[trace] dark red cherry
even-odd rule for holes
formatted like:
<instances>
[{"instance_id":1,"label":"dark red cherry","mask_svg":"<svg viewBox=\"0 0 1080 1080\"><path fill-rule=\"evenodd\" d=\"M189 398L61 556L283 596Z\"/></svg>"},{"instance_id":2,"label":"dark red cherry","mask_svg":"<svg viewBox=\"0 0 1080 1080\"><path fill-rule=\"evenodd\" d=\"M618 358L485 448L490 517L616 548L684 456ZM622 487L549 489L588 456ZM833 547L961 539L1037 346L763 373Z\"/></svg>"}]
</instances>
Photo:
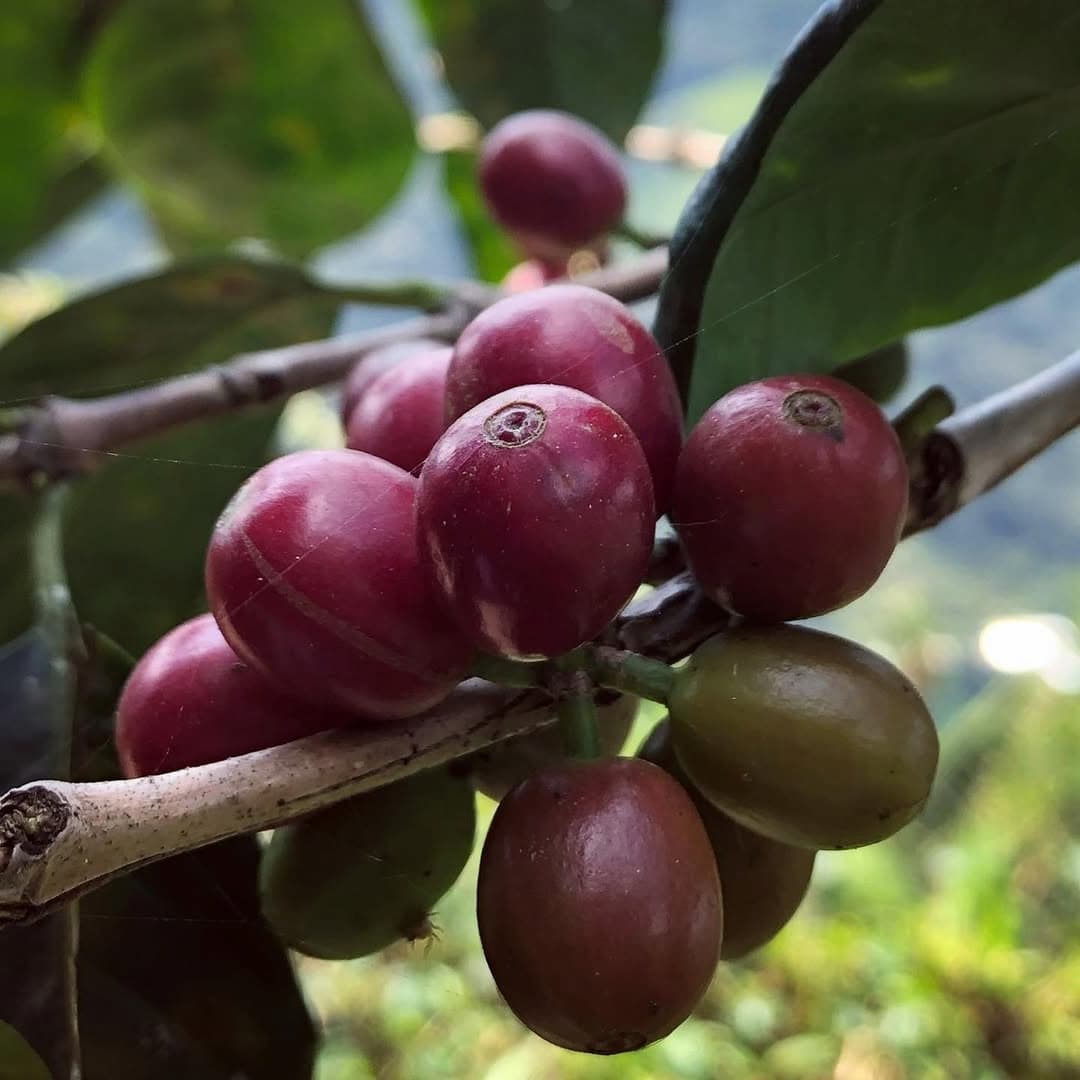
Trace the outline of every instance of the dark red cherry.
<instances>
[{"instance_id":1,"label":"dark red cherry","mask_svg":"<svg viewBox=\"0 0 1080 1080\"><path fill-rule=\"evenodd\" d=\"M288 742L348 723L355 718L292 699L238 658L226 642L212 616L206 613L181 624L156 642L138 662L125 683L116 711L116 746L124 774L128 777L156 774L217 761Z\"/></svg>"},{"instance_id":2,"label":"dark red cherry","mask_svg":"<svg viewBox=\"0 0 1080 1080\"><path fill-rule=\"evenodd\" d=\"M682 441L682 414L679 396L670 368L658 343L625 306L600 291L568 282L505 298L478 315L465 330L454 348L446 385L448 417L454 419L493 394L524 384L549 383L574 387L604 402L625 420L641 444L651 471L658 513L665 510Z\"/></svg>"},{"instance_id":3,"label":"dark red cherry","mask_svg":"<svg viewBox=\"0 0 1080 1080\"><path fill-rule=\"evenodd\" d=\"M596 636L618 612L643 579L651 551L654 522L652 488L643 452L627 425L611 408L581 392L561 385L521 386L486 400L456 421L435 445L421 473L418 503L418 535L423 560L462 633L480 649L512 657L556 656Z\"/></svg>"},{"instance_id":4,"label":"dark red cherry","mask_svg":"<svg viewBox=\"0 0 1080 1080\"><path fill-rule=\"evenodd\" d=\"M500 802L483 847L477 889L477 917L484 954L502 996L521 1021L546 1040L569 1049L599 1054L630 1052L667 1035L686 1019L705 991L717 966L723 919L717 868L703 823L684 789L662 769L638 759L614 758L556 766L521 783Z\"/></svg>"},{"instance_id":5,"label":"dark red cherry","mask_svg":"<svg viewBox=\"0 0 1080 1080\"><path fill-rule=\"evenodd\" d=\"M355 710L375 718L409 717L441 701L464 675L472 649L442 611L419 559L415 530L416 479L397 467L367 454L347 450L311 451L280 457L255 473L233 497L215 528L207 554L206 581L212 611L229 643L243 659L291 692L306 699Z\"/></svg>"},{"instance_id":6,"label":"dark red cherry","mask_svg":"<svg viewBox=\"0 0 1080 1080\"><path fill-rule=\"evenodd\" d=\"M679 458L671 513L694 575L704 591L719 605L756 622L778 622L808 618L843 606L864 593L881 574L900 537L907 507L908 475L903 453L889 421L874 402L844 381L824 376L779 376L741 386L716 402L695 426Z\"/></svg>"},{"instance_id":7,"label":"dark red cherry","mask_svg":"<svg viewBox=\"0 0 1080 1080\"><path fill-rule=\"evenodd\" d=\"M495 219L510 232L530 255L557 262L577 248L588 245L613 229L621 220L627 201L627 182L618 149L600 130L569 114L545 109L518 113L498 123L485 138L480 151L479 178L484 198Z\"/></svg>"},{"instance_id":8,"label":"dark red cherry","mask_svg":"<svg viewBox=\"0 0 1080 1080\"><path fill-rule=\"evenodd\" d=\"M371 382L349 417L346 426L347 447L366 452L416 473L445 427L445 384L452 350L448 347L437 347L427 352L415 354L386 371Z\"/></svg>"}]
</instances>

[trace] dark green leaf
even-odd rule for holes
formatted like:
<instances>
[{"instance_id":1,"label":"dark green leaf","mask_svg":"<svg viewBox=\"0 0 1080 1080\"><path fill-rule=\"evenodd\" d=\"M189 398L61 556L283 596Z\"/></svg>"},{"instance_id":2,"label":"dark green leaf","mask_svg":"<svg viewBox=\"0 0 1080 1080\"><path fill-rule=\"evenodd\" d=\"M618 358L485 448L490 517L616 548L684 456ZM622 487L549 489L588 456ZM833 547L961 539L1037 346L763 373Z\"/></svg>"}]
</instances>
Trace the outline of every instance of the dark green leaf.
<instances>
[{"instance_id":1,"label":"dark green leaf","mask_svg":"<svg viewBox=\"0 0 1080 1080\"><path fill-rule=\"evenodd\" d=\"M1080 174L1080 129L1074 117L1080 82L1080 23L1072 0L1047 0L1017 8L1000 0L982 5L943 4L926 0L842 0L825 5L784 61L749 125L730 144L683 214L673 251L673 269L663 292L657 330L688 393L691 420L730 387L772 373L796 370L825 371L915 329L951 321L1025 290L1080 256L1080 203L1073 197Z\"/></svg>"},{"instance_id":2,"label":"dark green leaf","mask_svg":"<svg viewBox=\"0 0 1080 1080\"><path fill-rule=\"evenodd\" d=\"M41 1059L15 1029L6 1023L0 1022L0 1080L50 1080L49 1070Z\"/></svg>"},{"instance_id":3,"label":"dark green leaf","mask_svg":"<svg viewBox=\"0 0 1080 1080\"><path fill-rule=\"evenodd\" d=\"M147 867L87 896L81 903L80 995L86 1080L159 1080L227 1080L239 1076L271 1080L307 1080L312 1070L315 1035L284 950L268 930L259 913L256 882L259 853L255 840L248 836Z\"/></svg>"},{"instance_id":4,"label":"dark green leaf","mask_svg":"<svg viewBox=\"0 0 1080 1080\"><path fill-rule=\"evenodd\" d=\"M287 336L307 329L297 312L326 309L336 301L299 269L287 264L229 256L210 256L175 265L160 273L121 284L84 297L35 322L0 346L0 375L5 401L56 393L72 396L91 395L124 388L228 359L228 348L240 349L301 339Z\"/></svg>"},{"instance_id":5,"label":"dark green leaf","mask_svg":"<svg viewBox=\"0 0 1080 1080\"><path fill-rule=\"evenodd\" d=\"M259 0L198 0L180 5L167 0L142 0L122 6L99 36L89 62L88 99L114 162L139 188L177 250L203 249L244 237L262 237L283 253L301 256L363 226L388 204L404 178L415 150L411 118L355 5L351 0L313 0L304 4L268 4Z\"/></svg>"},{"instance_id":6,"label":"dark green leaf","mask_svg":"<svg viewBox=\"0 0 1080 1080\"><path fill-rule=\"evenodd\" d=\"M494 0L422 0L421 5L444 61L448 81L462 103L486 127L515 112L530 108L556 108L581 116L620 141L630 128L648 97L662 51L667 0Z\"/></svg>"},{"instance_id":7,"label":"dark green leaf","mask_svg":"<svg viewBox=\"0 0 1080 1080\"><path fill-rule=\"evenodd\" d=\"M505 233L489 214L481 197L476 174L476 154L469 152L450 152L444 155L445 178L448 192L458 212L460 224L472 255L477 276L485 281L499 282L518 260L519 256Z\"/></svg>"}]
</instances>

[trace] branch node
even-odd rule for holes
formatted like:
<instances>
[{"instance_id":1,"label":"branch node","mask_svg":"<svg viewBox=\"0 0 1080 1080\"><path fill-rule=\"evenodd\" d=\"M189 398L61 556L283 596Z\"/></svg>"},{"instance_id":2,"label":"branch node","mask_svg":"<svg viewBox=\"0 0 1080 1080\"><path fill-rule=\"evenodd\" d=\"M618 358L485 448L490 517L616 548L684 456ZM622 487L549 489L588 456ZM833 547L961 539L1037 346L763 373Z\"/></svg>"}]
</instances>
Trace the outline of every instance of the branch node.
<instances>
[{"instance_id":1,"label":"branch node","mask_svg":"<svg viewBox=\"0 0 1080 1080\"><path fill-rule=\"evenodd\" d=\"M71 818L71 811L68 802L46 787L29 787L13 791L0 802L0 873L7 868L15 852L20 849L29 857L36 857L45 853L67 826Z\"/></svg>"}]
</instances>

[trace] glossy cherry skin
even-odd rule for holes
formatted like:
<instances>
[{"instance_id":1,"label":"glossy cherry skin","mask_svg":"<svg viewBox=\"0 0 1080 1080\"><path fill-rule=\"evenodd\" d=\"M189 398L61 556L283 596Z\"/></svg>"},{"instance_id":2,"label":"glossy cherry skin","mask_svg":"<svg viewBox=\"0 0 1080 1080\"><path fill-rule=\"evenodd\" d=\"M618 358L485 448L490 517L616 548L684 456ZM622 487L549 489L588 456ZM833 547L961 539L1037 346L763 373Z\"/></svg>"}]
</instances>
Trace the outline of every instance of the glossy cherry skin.
<instances>
[{"instance_id":1,"label":"glossy cherry skin","mask_svg":"<svg viewBox=\"0 0 1080 1080\"><path fill-rule=\"evenodd\" d=\"M666 772L649 763L625 757L559 765L523 782L500 802L482 851L477 890L478 925L484 953L496 983L507 1004L524 1024L549 1042L575 1050L605 1055L634 1050L665 1036L685 1020L705 992L717 965L723 919L716 865L703 824L686 792Z\"/></svg>"},{"instance_id":2,"label":"glossy cherry skin","mask_svg":"<svg viewBox=\"0 0 1080 1080\"><path fill-rule=\"evenodd\" d=\"M348 422L349 417L372 383L383 374L407 360L430 351L442 347L440 342L427 339L417 339L387 345L369 352L353 366L342 385L340 413L343 424Z\"/></svg>"},{"instance_id":3,"label":"glossy cherry skin","mask_svg":"<svg viewBox=\"0 0 1080 1080\"><path fill-rule=\"evenodd\" d=\"M480 314L466 328L454 348L446 385L448 415L452 420L497 392L530 383L550 383L574 387L600 400L619 413L637 437L650 465L658 514L666 509L683 434L681 405L674 378L659 344L624 305L595 289L566 282L503 299Z\"/></svg>"},{"instance_id":4,"label":"glossy cherry skin","mask_svg":"<svg viewBox=\"0 0 1080 1080\"><path fill-rule=\"evenodd\" d=\"M206 613L181 624L156 642L138 662L125 683L116 711L116 744L124 776L131 777L161 773L217 761L288 742L335 727L348 725L354 717L292 699L238 658L226 642L212 616Z\"/></svg>"},{"instance_id":5,"label":"glossy cherry skin","mask_svg":"<svg viewBox=\"0 0 1080 1080\"><path fill-rule=\"evenodd\" d=\"M348 448L366 452L390 462L407 471L417 472L436 441L445 429L445 384L452 350L448 347L438 347L430 351L413 355L383 373L370 383L348 419L346 426L346 441Z\"/></svg>"},{"instance_id":6,"label":"glossy cherry skin","mask_svg":"<svg viewBox=\"0 0 1080 1080\"><path fill-rule=\"evenodd\" d=\"M645 457L631 430L613 410L582 392L558 385L521 386L490 398L455 421L434 447L421 473L417 509L419 547L427 569L464 636L480 649L514 658L557 656L595 637L617 613L643 580L651 552L654 521L652 489Z\"/></svg>"},{"instance_id":7,"label":"glossy cherry skin","mask_svg":"<svg viewBox=\"0 0 1080 1080\"><path fill-rule=\"evenodd\" d=\"M212 611L230 645L245 660L290 691L309 700L354 710L374 718L396 718L415 714L441 701L462 677L470 661L470 648L442 611L420 562L415 533L416 479L395 466L366 454L347 450L309 451L279 457L255 473L234 496L217 524L207 554L206 583Z\"/></svg>"},{"instance_id":8,"label":"glossy cherry skin","mask_svg":"<svg viewBox=\"0 0 1080 1080\"><path fill-rule=\"evenodd\" d=\"M602 132L576 117L558 111L534 110L515 114L497 124L484 139L480 152L479 179L482 193L493 216L532 255L555 261L603 236L620 222L627 202L627 182L618 149Z\"/></svg>"},{"instance_id":9,"label":"glossy cherry skin","mask_svg":"<svg viewBox=\"0 0 1080 1080\"><path fill-rule=\"evenodd\" d=\"M847 383L825 376L779 376L744 385L718 400L697 423L679 457L671 515L695 577L707 595L724 608L754 621L771 623L812 617L841 607L864 593L879 577L900 538L908 501L908 475L903 452L887 419L875 403Z\"/></svg>"}]
</instances>

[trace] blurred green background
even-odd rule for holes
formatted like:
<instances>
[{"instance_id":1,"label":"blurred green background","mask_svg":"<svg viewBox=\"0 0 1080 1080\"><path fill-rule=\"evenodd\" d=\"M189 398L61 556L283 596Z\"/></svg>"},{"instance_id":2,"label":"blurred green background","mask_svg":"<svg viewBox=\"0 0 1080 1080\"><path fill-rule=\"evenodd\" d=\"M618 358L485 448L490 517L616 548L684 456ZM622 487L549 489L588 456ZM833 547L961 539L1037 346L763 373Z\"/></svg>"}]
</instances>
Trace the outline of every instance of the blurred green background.
<instances>
[{"instance_id":1,"label":"blurred green background","mask_svg":"<svg viewBox=\"0 0 1080 1080\"><path fill-rule=\"evenodd\" d=\"M531 1080L562 1078L748 1078L878 1080L1080 1076L1080 440L1074 435L934 532L902 545L878 587L849 609L820 623L889 655L926 694L943 732L943 765L933 801L921 819L894 840L858 852L821 854L805 907L778 939L752 959L723 967L698 1016L656 1047L608 1061L565 1053L528 1034L500 1004L480 953L473 913L475 862L437 911L438 940L349 964L297 961L305 992L326 1033L317 1069L318 1080L432 1077ZM732 131L748 117L774 64L816 6L813 0L674 0L663 63L639 123L672 130ZM896 410L933 382L945 383L962 407L1049 365L1080 343L1080 270L1074 268L1026 295L956 325L913 335L911 375L890 408ZM109 183L23 252L0 278L0 328L7 334L72 296L163 265L169 256L161 228L131 191ZM458 204L445 193L444 172L463 184L453 157L417 154L401 194L371 225L310 255L322 275L345 282L424 272L444 279L493 270L502 257L496 238L470 235ZM367 6L416 114L437 115L453 105L416 18L401 0L372 0ZM631 133L632 219L640 229L670 230L698 174L687 163L647 160L648 129ZM279 426L280 445L294 446L339 440L331 401L316 393L293 400ZM342 333L400 317L392 311L350 306L338 321ZM147 463L165 485L173 472L208 466ZM657 717L644 709L628 746L635 747ZM493 805L481 798L481 820L489 820Z\"/></svg>"}]
</instances>

